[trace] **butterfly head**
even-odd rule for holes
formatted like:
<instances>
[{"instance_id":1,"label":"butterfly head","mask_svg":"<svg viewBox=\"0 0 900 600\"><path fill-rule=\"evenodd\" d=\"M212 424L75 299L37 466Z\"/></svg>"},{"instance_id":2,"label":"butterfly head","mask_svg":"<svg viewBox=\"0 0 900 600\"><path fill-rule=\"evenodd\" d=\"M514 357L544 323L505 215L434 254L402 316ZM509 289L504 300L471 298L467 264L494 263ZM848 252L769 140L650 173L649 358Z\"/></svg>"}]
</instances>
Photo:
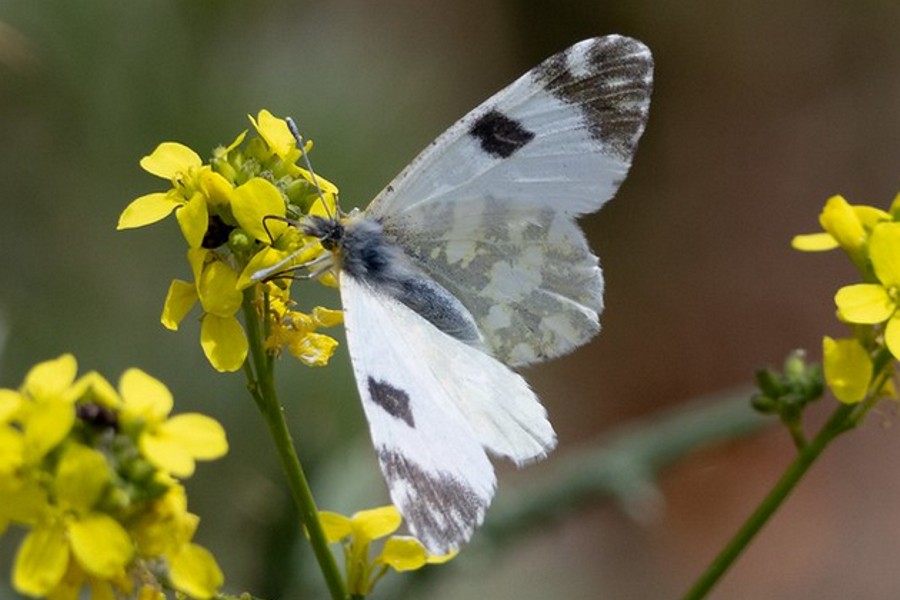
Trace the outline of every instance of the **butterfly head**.
<instances>
[{"instance_id":1,"label":"butterfly head","mask_svg":"<svg viewBox=\"0 0 900 600\"><path fill-rule=\"evenodd\" d=\"M333 252L339 247L344 236L345 229L344 224L341 220L332 218L316 216L310 216L300 227L304 234L318 238L323 248L329 252Z\"/></svg>"}]
</instances>

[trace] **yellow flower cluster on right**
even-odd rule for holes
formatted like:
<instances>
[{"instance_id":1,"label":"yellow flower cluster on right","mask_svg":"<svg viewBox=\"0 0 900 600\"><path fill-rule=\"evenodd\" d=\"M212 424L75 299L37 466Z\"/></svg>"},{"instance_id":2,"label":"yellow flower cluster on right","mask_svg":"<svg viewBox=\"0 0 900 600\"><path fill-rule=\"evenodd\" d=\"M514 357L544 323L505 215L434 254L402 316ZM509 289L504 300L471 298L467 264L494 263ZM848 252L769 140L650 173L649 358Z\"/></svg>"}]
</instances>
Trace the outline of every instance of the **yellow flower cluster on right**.
<instances>
[{"instance_id":1,"label":"yellow flower cluster on right","mask_svg":"<svg viewBox=\"0 0 900 600\"><path fill-rule=\"evenodd\" d=\"M841 248L861 273L862 282L843 286L835 294L836 315L840 320L854 326L854 337L839 339L823 338L823 360L826 383L836 398L845 403L857 403L871 396L873 380L886 369L892 374L893 360L885 362L884 357L900 360L900 193L887 211L864 205L850 205L841 195L828 198L819 220L824 232L797 236L791 241L794 248L803 251L823 251ZM889 378L885 375L883 386L874 393L893 395L893 388Z\"/></svg>"},{"instance_id":2,"label":"yellow flower cluster on right","mask_svg":"<svg viewBox=\"0 0 900 600\"><path fill-rule=\"evenodd\" d=\"M117 389L95 371L77 378L77 363L72 354L33 366L19 389L0 389L0 536L10 525L22 527L27 531L18 549L13 568L13 585L18 592L32 597L58 600L79 598L83 587L90 588L92 600L136 597L157 600L163 597L164 585L195 599L213 598L224 578L213 556L206 549L191 542L200 518L188 512L185 491L178 479L192 475L196 461L220 458L228 448L223 428L212 418L198 414L169 415L173 398L163 383L136 369L126 370Z\"/></svg>"}]
</instances>

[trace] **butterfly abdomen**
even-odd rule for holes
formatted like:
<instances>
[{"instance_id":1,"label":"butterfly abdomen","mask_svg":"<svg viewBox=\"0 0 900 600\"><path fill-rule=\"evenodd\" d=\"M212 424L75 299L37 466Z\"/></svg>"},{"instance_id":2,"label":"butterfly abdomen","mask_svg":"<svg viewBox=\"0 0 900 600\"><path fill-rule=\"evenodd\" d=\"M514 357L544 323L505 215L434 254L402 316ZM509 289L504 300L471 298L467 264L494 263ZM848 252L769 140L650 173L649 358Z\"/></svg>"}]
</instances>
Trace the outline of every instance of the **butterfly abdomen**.
<instances>
[{"instance_id":1,"label":"butterfly abdomen","mask_svg":"<svg viewBox=\"0 0 900 600\"><path fill-rule=\"evenodd\" d=\"M374 291L391 296L417 313L441 331L463 342L480 347L483 339L473 316L453 294L417 269L385 233L380 223L372 219L360 216L345 223L337 251L343 275L352 277L369 285Z\"/></svg>"}]
</instances>

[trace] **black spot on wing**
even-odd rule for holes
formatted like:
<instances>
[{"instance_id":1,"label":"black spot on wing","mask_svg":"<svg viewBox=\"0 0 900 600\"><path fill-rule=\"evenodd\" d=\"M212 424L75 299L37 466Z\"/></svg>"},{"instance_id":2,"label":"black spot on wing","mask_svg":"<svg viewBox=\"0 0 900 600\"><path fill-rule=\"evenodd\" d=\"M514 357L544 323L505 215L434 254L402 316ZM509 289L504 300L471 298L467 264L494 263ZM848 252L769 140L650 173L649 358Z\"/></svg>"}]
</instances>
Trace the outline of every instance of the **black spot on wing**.
<instances>
[{"instance_id":1,"label":"black spot on wing","mask_svg":"<svg viewBox=\"0 0 900 600\"><path fill-rule=\"evenodd\" d=\"M469 134L478 140L483 150L489 154L501 158L507 158L526 145L534 138L535 134L525 128L517 121L496 110L491 110L476 120L469 130Z\"/></svg>"},{"instance_id":2,"label":"black spot on wing","mask_svg":"<svg viewBox=\"0 0 900 600\"><path fill-rule=\"evenodd\" d=\"M474 530L482 520L490 499L480 496L464 482L445 472L427 470L400 452L382 446L377 452L382 469L390 488L403 490L398 507L414 534L432 554L445 554L468 540Z\"/></svg>"},{"instance_id":3,"label":"black spot on wing","mask_svg":"<svg viewBox=\"0 0 900 600\"><path fill-rule=\"evenodd\" d=\"M566 51L549 58L534 70L534 77L558 98L581 109L592 136L599 141L614 154L626 161L630 161L647 120L652 83L653 60L650 51L639 41L621 36L608 36L582 42Z\"/></svg>"},{"instance_id":4,"label":"black spot on wing","mask_svg":"<svg viewBox=\"0 0 900 600\"><path fill-rule=\"evenodd\" d=\"M404 391L395 387L388 383L383 381L377 381L370 376L367 381L370 396L373 402L394 418L401 420L407 424L410 428L415 428L415 422L413 414L410 407L410 399L408 394Z\"/></svg>"}]
</instances>

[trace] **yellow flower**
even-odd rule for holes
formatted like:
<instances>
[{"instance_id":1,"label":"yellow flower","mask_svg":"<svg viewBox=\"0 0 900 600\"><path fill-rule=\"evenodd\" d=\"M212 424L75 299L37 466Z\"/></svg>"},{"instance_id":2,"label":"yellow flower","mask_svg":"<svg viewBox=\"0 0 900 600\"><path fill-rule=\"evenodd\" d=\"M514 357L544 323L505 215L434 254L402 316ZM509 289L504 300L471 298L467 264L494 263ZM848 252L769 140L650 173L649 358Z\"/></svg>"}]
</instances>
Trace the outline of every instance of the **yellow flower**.
<instances>
[{"instance_id":1,"label":"yellow flower","mask_svg":"<svg viewBox=\"0 0 900 600\"><path fill-rule=\"evenodd\" d=\"M133 527L133 533L139 552L148 557L164 556L169 564L172 581L175 588L194 598L208 598L213 596L225 579L211 552L191 542L200 518L187 511L187 499L183 486L173 485L163 497L153 502Z\"/></svg>"},{"instance_id":2,"label":"yellow flower","mask_svg":"<svg viewBox=\"0 0 900 600\"><path fill-rule=\"evenodd\" d=\"M860 205L851 205L841 196L833 196L826 202L819 219L825 232L812 234L795 236L792 241L792 245L795 249L803 251L825 251L839 247L843 248L858 267L864 270L865 262L865 248L868 235L878 223L891 220L891 214L870 206Z\"/></svg>"},{"instance_id":3,"label":"yellow flower","mask_svg":"<svg viewBox=\"0 0 900 600\"><path fill-rule=\"evenodd\" d=\"M188 147L174 142L163 142L152 153L141 160L140 165L149 173L171 181L172 187L169 191L147 194L136 199L121 213L117 229L121 230L145 226L163 219L174 211L184 236L190 247L195 248L201 245L209 224L208 197L220 198L223 189L231 187L226 180L202 164L201 157Z\"/></svg>"},{"instance_id":4,"label":"yellow flower","mask_svg":"<svg viewBox=\"0 0 900 600\"><path fill-rule=\"evenodd\" d=\"M68 354L32 367L19 390L0 390L0 535L11 525L27 528L16 555L13 568L13 585L21 593L50 600L75 600L86 586L94 600L132 597L136 582L141 582L141 594L150 599L163 557L167 579L178 590L195 598L211 598L223 581L212 554L190 541L200 519L186 511L187 502L183 489L172 476L191 475L195 461L215 458L225 453L228 445L220 425L206 416L189 414L168 418L173 398L163 384L135 369L124 373L119 393L98 373L90 372L76 380L77 362ZM176 507L168 512L157 509L163 504Z\"/></svg>"},{"instance_id":5,"label":"yellow flower","mask_svg":"<svg viewBox=\"0 0 900 600\"><path fill-rule=\"evenodd\" d=\"M188 259L194 273L195 284L175 279L171 282L160 321L170 330L177 330L181 321L199 299L204 311L201 321L201 345L210 364L219 372L231 372L240 369L248 353L248 342L242 326L235 315L241 309L243 294L236 288L238 275L228 264L215 259L212 251L201 248L188 250Z\"/></svg>"},{"instance_id":6,"label":"yellow flower","mask_svg":"<svg viewBox=\"0 0 900 600\"><path fill-rule=\"evenodd\" d=\"M873 325L887 322L884 331L884 342L895 358L900 357L900 277L900 223L892 222L879 224L872 232L868 245L868 252L872 267L879 283L867 283L844 286L836 292L835 299L839 316L842 320L852 323Z\"/></svg>"},{"instance_id":7,"label":"yellow flower","mask_svg":"<svg viewBox=\"0 0 900 600\"><path fill-rule=\"evenodd\" d=\"M24 538L19 548L14 565L13 582L16 589L23 593L34 596L45 596L61 582L73 559L86 574L105 580L124 576L124 569L131 559L133 548L129 535L117 521L108 515L93 510L112 479L105 457L99 452L76 443L67 446L58 464L53 485L55 500L53 505L45 505L44 514L38 524Z\"/></svg>"},{"instance_id":8,"label":"yellow flower","mask_svg":"<svg viewBox=\"0 0 900 600\"><path fill-rule=\"evenodd\" d=\"M416 539L410 536L392 536L385 541L381 552L371 561L369 557L369 547L373 541L391 535L401 526L402 518L396 507L389 505L378 508L360 511L349 517L329 511L319 511L319 517L328 543L343 542L348 592L352 595L366 596L370 594L375 585L386 573L389 567L399 572L418 569L426 565L446 562L456 556L457 551L441 556L429 555L424 546Z\"/></svg>"},{"instance_id":9,"label":"yellow flower","mask_svg":"<svg viewBox=\"0 0 900 600\"><path fill-rule=\"evenodd\" d=\"M174 331L196 303L202 305L200 343L207 360L219 372L234 372L243 366L250 347L239 317L246 289L248 299L261 296L253 287L263 288L267 277L310 263L325 252L317 238L305 235L296 223L307 215L332 216L337 213L337 188L332 183L295 164L313 146L307 141L300 150L287 122L264 110L250 119L258 135L248 137L245 130L227 147L218 147L207 165L198 154L183 144L164 142L140 162L145 170L172 183L170 190L140 197L129 204L120 217L118 229L140 227L161 220L174 211L189 248L187 255L194 281L174 279L169 286L161 316L162 325ZM279 343L266 342L273 348L285 348L310 367L326 364L338 343L330 337L314 332L315 327L299 326L300 313L273 315L265 314L260 304L257 315L268 322L283 322L285 330L271 334ZM318 279L325 285L335 285L333 275L324 272ZM290 278L281 278L278 283L290 295Z\"/></svg>"},{"instance_id":10,"label":"yellow flower","mask_svg":"<svg viewBox=\"0 0 900 600\"><path fill-rule=\"evenodd\" d=\"M121 417L124 422L134 424L139 428L138 446L143 455L156 467L169 474L179 477L187 477L193 474L196 460L210 460L223 456L228 448L224 430L214 419L197 413L187 413L168 418L173 406L173 400L171 394L164 384L139 370L133 368L126 371L120 380L119 389L123 400Z\"/></svg>"},{"instance_id":11,"label":"yellow flower","mask_svg":"<svg viewBox=\"0 0 900 600\"><path fill-rule=\"evenodd\" d=\"M67 436L75 421L75 409L74 405L77 395L77 390L74 386L77 369L77 362L71 354L65 354L54 360L43 362L33 367L26 376L18 394L10 390L4 390L6 410L11 417L11 407L16 406L23 436L25 461L36 462L54 448Z\"/></svg>"},{"instance_id":12,"label":"yellow flower","mask_svg":"<svg viewBox=\"0 0 900 600\"><path fill-rule=\"evenodd\" d=\"M327 364L339 343L333 338L315 331L321 327L333 327L343 322L343 312L316 306L310 315L293 309L294 304L287 294L281 292L278 287L270 283L266 288L269 292L269 312L271 316L270 332L265 342L266 349L278 353L283 347L304 364L308 366L323 366Z\"/></svg>"}]
</instances>

